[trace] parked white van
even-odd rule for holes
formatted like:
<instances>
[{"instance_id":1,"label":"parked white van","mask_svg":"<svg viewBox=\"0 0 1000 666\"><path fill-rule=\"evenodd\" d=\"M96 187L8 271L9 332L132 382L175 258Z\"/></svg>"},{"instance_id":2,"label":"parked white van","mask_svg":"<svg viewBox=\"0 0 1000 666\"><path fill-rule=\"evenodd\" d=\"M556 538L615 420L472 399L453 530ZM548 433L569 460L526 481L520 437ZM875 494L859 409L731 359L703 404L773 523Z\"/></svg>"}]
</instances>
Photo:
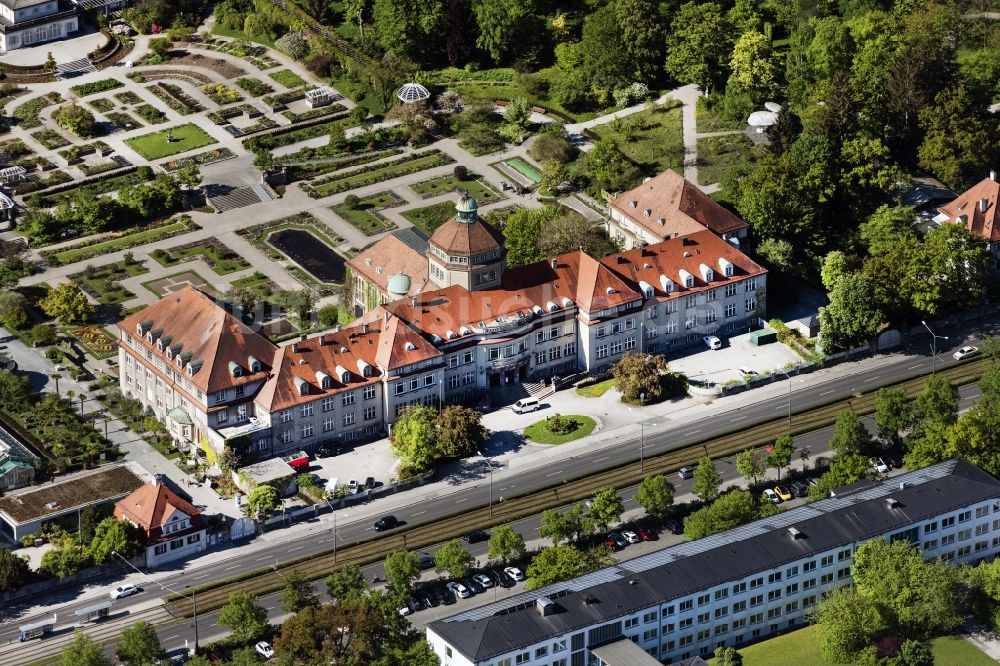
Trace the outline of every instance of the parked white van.
<instances>
[{"instance_id":1,"label":"parked white van","mask_svg":"<svg viewBox=\"0 0 1000 666\"><path fill-rule=\"evenodd\" d=\"M539 399L533 398L529 398L521 399L515 402L512 408L515 413L521 414L531 412L539 409L540 407Z\"/></svg>"}]
</instances>

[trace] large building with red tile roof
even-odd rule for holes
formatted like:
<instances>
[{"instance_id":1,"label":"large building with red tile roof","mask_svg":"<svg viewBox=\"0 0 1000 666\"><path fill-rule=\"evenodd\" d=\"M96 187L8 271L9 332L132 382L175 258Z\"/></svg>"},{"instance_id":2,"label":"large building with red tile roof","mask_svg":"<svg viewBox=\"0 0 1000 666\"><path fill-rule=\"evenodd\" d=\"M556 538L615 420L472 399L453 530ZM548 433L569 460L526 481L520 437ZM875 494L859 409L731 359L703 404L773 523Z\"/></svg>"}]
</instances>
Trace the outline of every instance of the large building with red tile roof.
<instances>
[{"instance_id":1,"label":"large building with red tile roof","mask_svg":"<svg viewBox=\"0 0 1000 666\"><path fill-rule=\"evenodd\" d=\"M364 249L346 263L349 273L347 278L351 283L352 307L358 315L382 304L405 297L415 295L428 286L428 263L424 254L406 243L395 234L389 234ZM427 244L425 238L421 248L426 252Z\"/></svg>"},{"instance_id":2,"label":"large building with red tile roof","mask_svg":"<svg viewBox=\"0 0 1000 666\"><path fill-rule=\"evenodd\" d=\"M766 271L712 231L704 229L597 260L578 250L506 271L499 233L477 217L475 202L462 201L457 211L466 221L447 224L448 232L431 237L426 261L445 270L444 285L433 278L427 288L372 306L352 325L292 342L274 350L261 368L263 380L253 393L253 409L241 412L241 425L219 428L207 438L214 443L250 439L250 452L265 455L367 438L387 430L409 404L435 405L470 400L483 393L519 382L583 372L604 373L626 352L665 352L700 341L703 336L744 331L763 314ZM122 349L145 352L152 343L129 340L128 328L152 320L170 320L164 310L181 301L172 296L125 321ZM237 350L221 361L248 356L246 350ZM200 308L207 297L188 294ZM476 281L480 271L486 271L490 278ZM225 322L233 318L216 306ZM443 262L435 247L450 258Z\"/></svg>"},{"instance_id":3,"label":"large building with red tile roof","mask_svg":"<svg viewBox=\"0 0 1000 666\"><path fill-rule=\"evenodd\" d=\"M114 514L117 519L127 521L141 530L144 538L146 566L153 567L204 551L207 545L206 526L198 509L165 486L155 476L153 481L145 484L116 504Z\"/></svg>"},{"instance_id":4,"label":"large building with red tile roof","mask_svg":"<svg viewBox=\"0 0 1000 666\"><path fill-rule=\"evenodd\" d=\"M989 176L961 194L953 201L939 208L939 213L933 220L940 224L960 224L985 241L993 254L1000 256L1000 193L1000 182L997 181L995 172L991 172Z\"/></svg>"},{"instance_id":5,"label":"large building with red tile roof","mask_svg":"<svg viewBox=\"0 0 1000 666\"><path fill-rule=\"evenodd\" d=\"M608 235L623 247L634 248L696 233L707 229L729 242L736 242L747 235L748 224L736 215L714 201L696 186L672 170L668 170L623 193L609 203L607 222Z\"/></svg>"}]
</instances>

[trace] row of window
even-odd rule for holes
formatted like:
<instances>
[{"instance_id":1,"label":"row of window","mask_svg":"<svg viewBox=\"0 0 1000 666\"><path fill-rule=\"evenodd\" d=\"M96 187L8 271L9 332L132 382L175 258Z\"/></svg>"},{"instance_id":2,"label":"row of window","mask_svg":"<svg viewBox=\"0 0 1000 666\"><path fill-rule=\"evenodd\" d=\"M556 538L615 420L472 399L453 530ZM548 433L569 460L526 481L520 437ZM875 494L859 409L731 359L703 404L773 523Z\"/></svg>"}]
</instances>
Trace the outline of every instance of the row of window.
<instances>
[{"instance_id":1,"label":"row of window","mask_svg":"<svg viewBox=\"0 0 1000 666\"><path fill-rule=\"evenodd\" d=\"M635 349L636 345L636 336L631 336L622 340L616 341L610 344L598 345L595 350L595 355L597 359L607 358L609 355L617 355L622 353L623 349L627 351Z\"/></svg>"}]
</instances>

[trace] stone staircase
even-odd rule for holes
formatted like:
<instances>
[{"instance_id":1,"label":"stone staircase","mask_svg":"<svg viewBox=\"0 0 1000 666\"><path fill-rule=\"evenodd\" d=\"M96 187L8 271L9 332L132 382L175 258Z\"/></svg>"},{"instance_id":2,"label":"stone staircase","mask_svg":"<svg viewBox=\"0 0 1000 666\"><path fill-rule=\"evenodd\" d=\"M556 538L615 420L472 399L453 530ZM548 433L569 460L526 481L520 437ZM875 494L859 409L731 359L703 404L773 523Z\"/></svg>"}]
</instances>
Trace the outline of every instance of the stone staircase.
<instances>
[{"instance_id":1,"label":"stone staircase","mask_svg":"<svg viewBox=\"0 0 1000 666\"><path fill-rule=\"evenodd\" d=\"M555 392L550 381L540 381L538 382L524 382L522 385L528 392L532 397L541 400Z\"/></svg>"},{"instance_id":2,"label":"stone staircase","mask_svg":"<svg viewBox=\"0 0 1000 666\"><path fill-rule=\"evenodd\" d=\"M237 188L225 194L217 196L209 197L209 201L214 208L220 212L224 212L233 209L271 201L273 197L262 187L258 185L249 187Z\"/></svg>"},{"instance_id":3,"label":"stone staircase","mask_svg":"<svg viewBox=\"0 0 1000 666\"><path fill-rule=\"evenodd\" d=\"M88 58L84 57L70 62L57 64L57 72L60 77L66 78L72 76L76 76L97 71L96 68Z\"/></svg>"},{"instance_id":4,"label":"stone staircase","mask_svg":"<svg viewBox=\"0 0 1000 666\"><path fill-rule=\"evenodd\" d=\"M521 399L532 397L542 400L555 392L550 382L546 381L528 382L507 384L497 389L490 389L489 394L492 407L497 408L508 406Z\"/></svg>"}]
</instances>

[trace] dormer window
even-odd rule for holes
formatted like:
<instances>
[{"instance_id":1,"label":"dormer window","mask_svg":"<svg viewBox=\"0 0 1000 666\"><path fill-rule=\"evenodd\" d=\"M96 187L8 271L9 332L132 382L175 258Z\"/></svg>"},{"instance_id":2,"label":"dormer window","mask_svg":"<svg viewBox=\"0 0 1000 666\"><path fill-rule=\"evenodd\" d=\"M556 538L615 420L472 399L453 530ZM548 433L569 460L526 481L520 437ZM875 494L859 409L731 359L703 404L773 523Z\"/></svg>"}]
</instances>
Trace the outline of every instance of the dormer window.
<instances>
[{"instance_id":1,"label":"dormer window","mask_svg":"<svg viewBox=\"0 0 1000 666\"><path fill-rule=\"evenodd\" d=\"M332 386L332 379L328 376L324 376L321 381L321 388L326 389L330 389Z\"/></svg>"},{"instance_id":2,"label":"dormer window","mask_svg":"<svg viewBox=\"0 0 1000 666\"><path fill-rule=\"evenodd\" d=\"M309 391L309 385L307 381L301 377L294 377L294 382L300 396L308 395Z\"/></svg>"},{"instance_id":3,"label":"dormer window","mask_svg":"<svg viewBox=\"0 0 1000 666\"><path fill-rule=\"evenodd\" d=\"M153 337L152 332L148 332L146 335L147 343L148 341L151 345L153 342Z\"/></svg>"},{"instance_id":4,"label":"dormer window","mask_svg":"<svg viewBox=\"0 0 1000 666\"><path fill-rule=\"evenodd\" d=\"M172 360L173 356L173 354L170 348L168 348L165 353L166 357L168 360Z\"/></svg>"},{"instance_id":5,"label":"dormer window","mask_svg":"<svg viewBox=\"0 0 1000 666\"><path fill-rule=\"evenodd\" d=\"M415 345L411 342L407 342L405 345L405 350L408 351L413 351L416 349Z\"/></svg>"},{"instance_id":6,"label":"dormer window","mask_svg":"<svg viewBox=\"0 0 1000 666\"><path fill-rule=\"evenodd\" d=\"M188 376L193 376L193 366L189 365L186 368L186 372ZM180 361L180 359L177 360Z\"/></svg>"},{"instance_id":7,"label":"dormer window","mask_svg":"<svg viewBox=\"0 0 1000 666\"><path fill-rule=\"evenodd\" d=\"M143 327L141 323L140 323L136 325L136 329L137 335L142 336L143 334Z\"/></svg>"},{"instance_id":8,"label":"dormer window","mask_svg":"<svg viewBox=\"0 0 1000 666\"><path fill-rule=\"evenodd\" d=\"M685 287L688 288L693 288L694 286L694 280L693 276L688 275L685 279Z\"/></svg>"},{"instance_id":9,"label":"dormer window","mask_svg":"<svg viewBox=\"0 0 1000 666\"><path fill-rule=\"evenodd\" d=\"M646 217L650 217L652 212L651 209L646 209L643 211L643 215Z\"/></svg>"},{"instance_id":10,"label":"dormer window","mask_svg":"<svg viewBox=\"0 0 1000 666\"><path fill-rule=\"evenodd\" d=\"M345 384L349 383L350 379L350 374L349 372L345 370L340 376L341 383Z\"/></svg>"},{"instance_id":11,"label":"dormer window","mask_svg":"<svg viewBox=\"0 0 1000 666\"><path fill-rule=\"evenodd\" d=\"M260 361L253 356L248 356L248 368L251 373L256 373L261 372L262 367Z\"/></svg>"},{"instance_id":12,"label":"dormer window","mask_svg":"<svg viewBox=\"0 0 1000 666\"><path fill-rule=\"evenodd\" d=\"M163 352L164 348L162 339L158 339L156 342L156 347L159 352Z\"/></svg>"}]
</instances>

